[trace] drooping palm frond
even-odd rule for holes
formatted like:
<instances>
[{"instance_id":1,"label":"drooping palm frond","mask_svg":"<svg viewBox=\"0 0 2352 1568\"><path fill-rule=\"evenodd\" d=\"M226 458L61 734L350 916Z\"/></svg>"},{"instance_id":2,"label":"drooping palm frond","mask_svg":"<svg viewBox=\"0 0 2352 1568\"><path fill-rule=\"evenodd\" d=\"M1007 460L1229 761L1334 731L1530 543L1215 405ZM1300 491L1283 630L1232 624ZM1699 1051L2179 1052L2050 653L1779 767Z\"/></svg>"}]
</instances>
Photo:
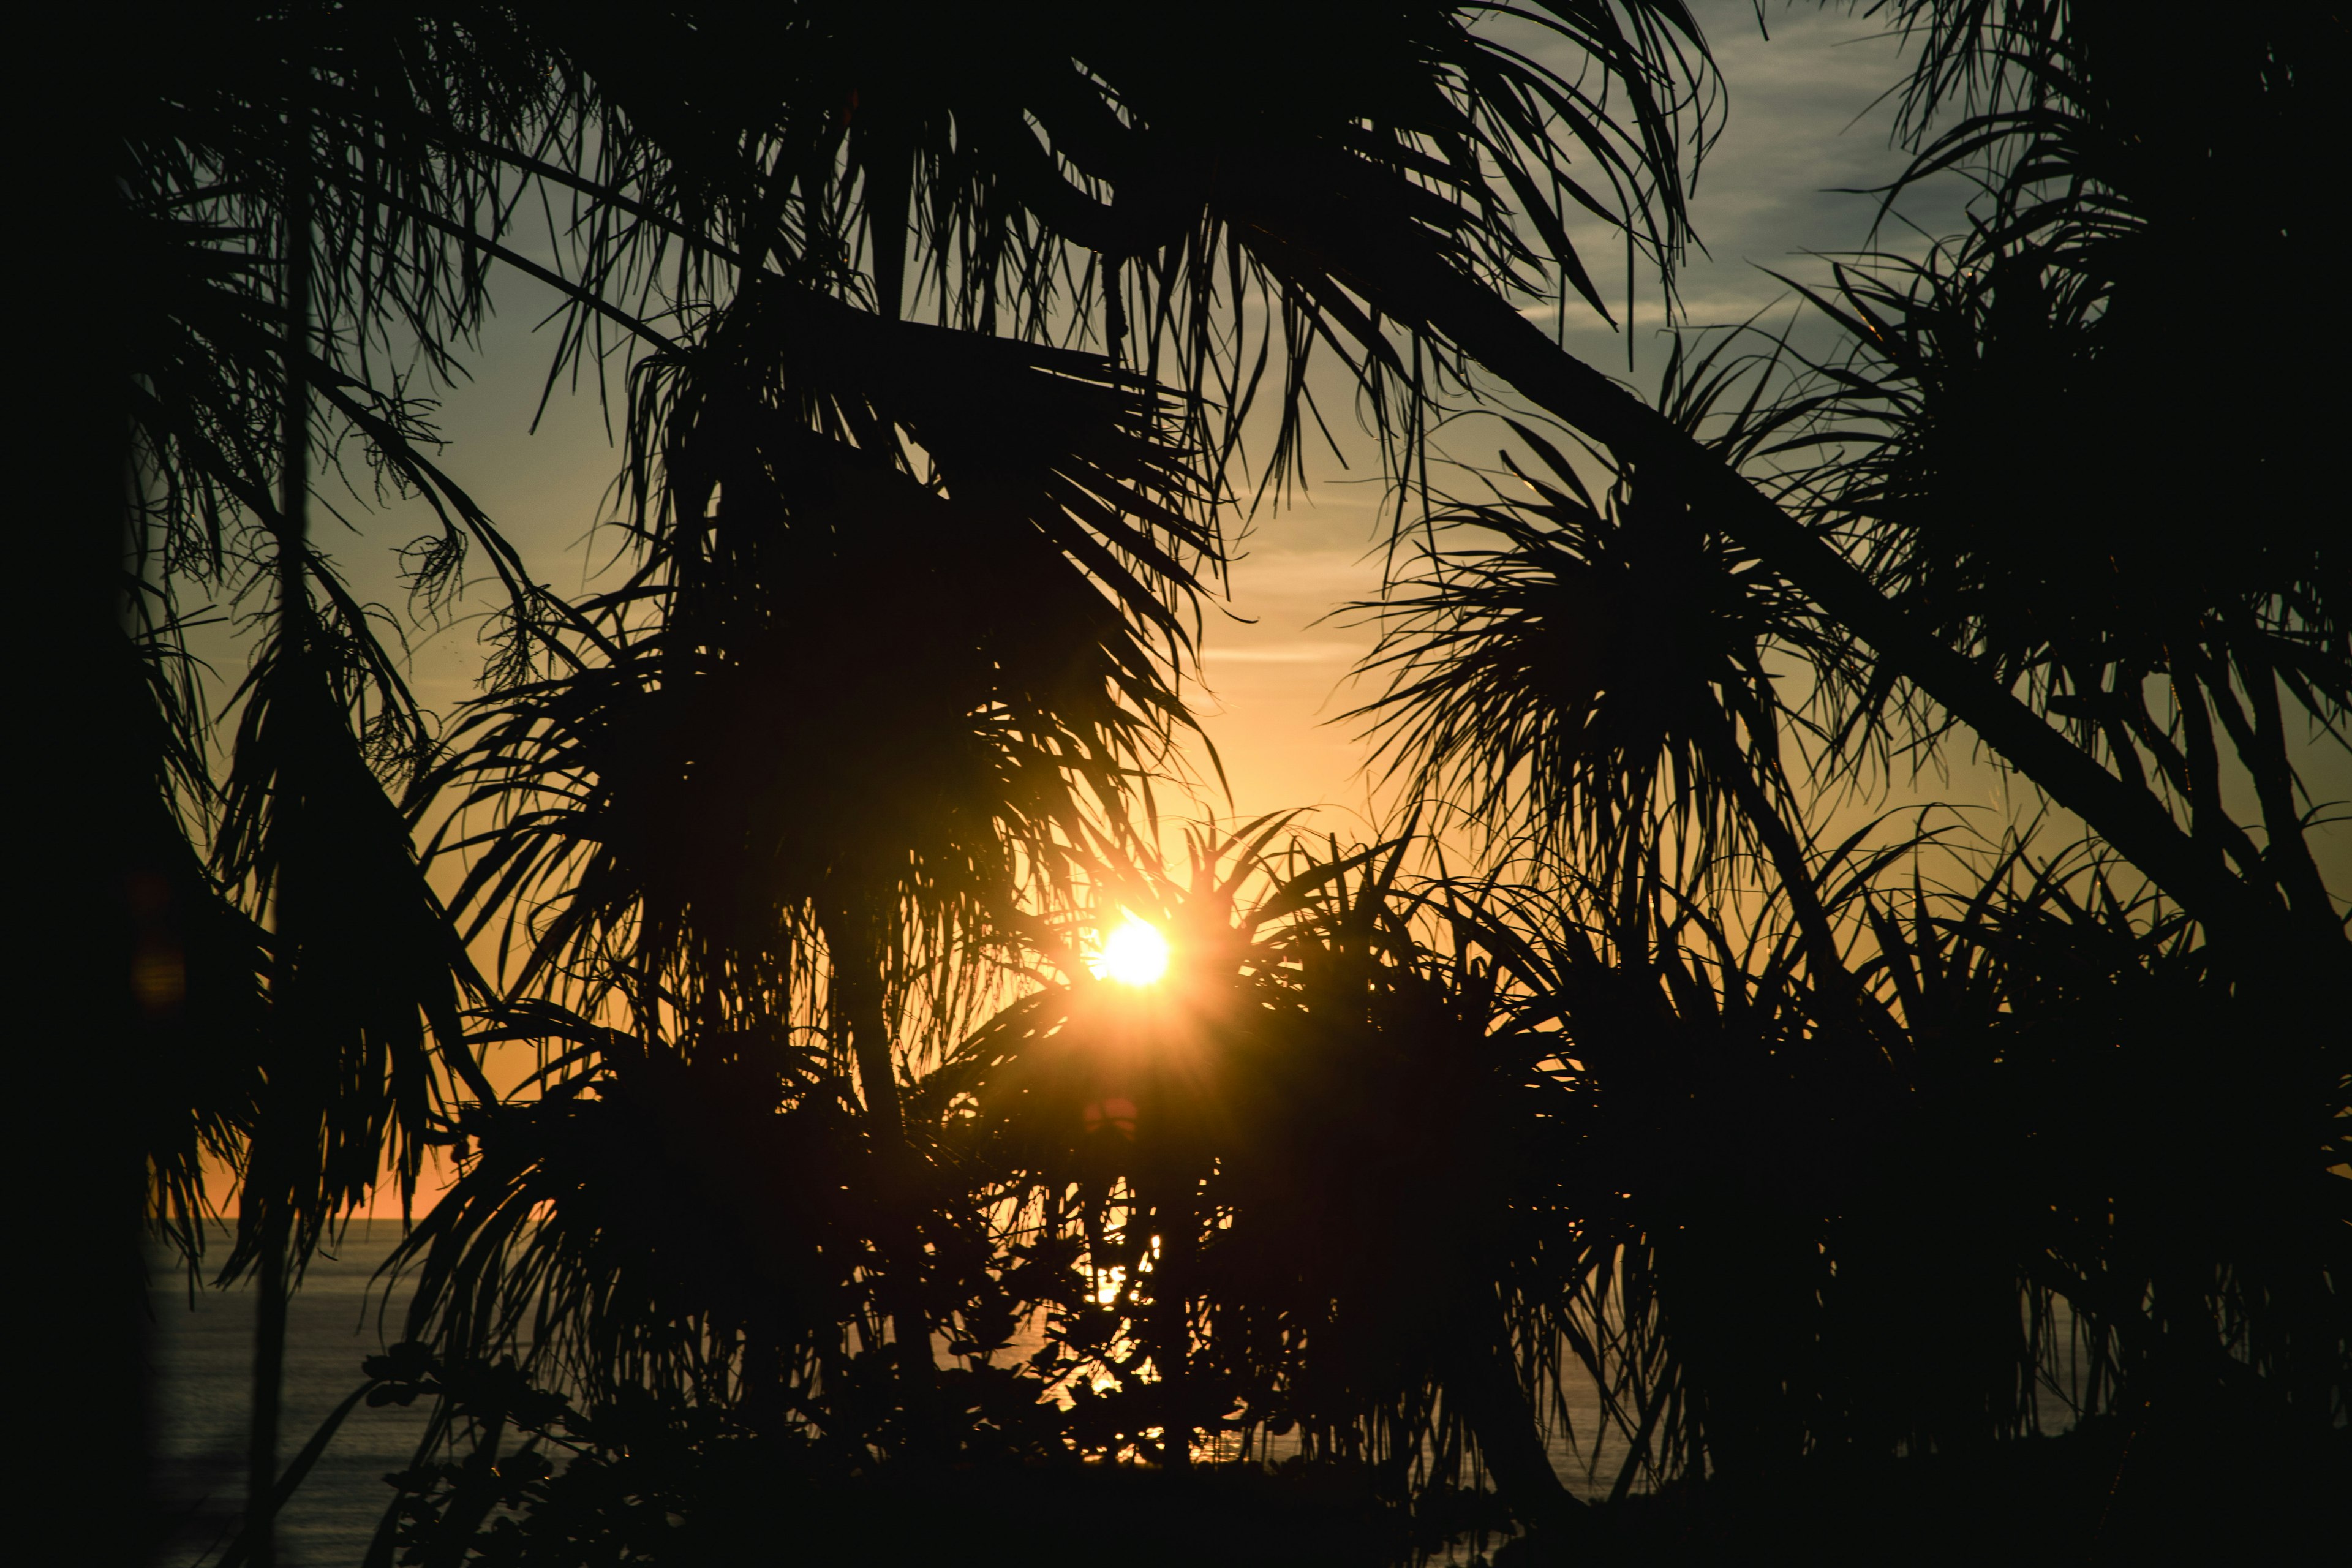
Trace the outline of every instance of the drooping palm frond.
<instances>
[{"instance_id":1,"label":"drooping palm frond","mask_svg":"<svg viewBox=\"0 0 2352 1568\"><path fill-rule=\"evenodd\" d=\"M247 689L216 849L223 875L270 913L269 1005L253 1151L246 1165L239 1246L229 1268L249 1266L267 1224L290 1222L298 1256L306 1256L335 1215L362 1203L389 1157L404 1197L413 1188L442 1089L441 1064L478 1099L490 1098L457 1016L461 998L480 984L421 871L405 817L392 802L352 731L352 709L380 689L384 672L367 667L371 646L336 636L337 622L297 612L263 654ZM383 715L396 732L404 715Z\"/></svg>"},{"instance_id":2,"label":"drooping palm frond","mask_svg":"<svg viewBox=\"0 0 2352 1568\"><path fill-rule=\"evenodd\" d=\"M418 18L335 9L276 12L196 6L157 17L124 57L136 110L121 128L121 193L146 288L131 300L137 446L152 477L163 582L217 582L237 549L236 518L267 516L279 445L281 326L292 215L308 215L310 246L333 264L310 268L300 310L311 322L312 379L331 394L317 405L315 443L326 451L354 427L398 481L431 494L453 489L430 469L430 440L404 365L415 354L429 374L446 380L487 306L485 261L505 240L519 187L514 167L492 150L533 144L566 103L550 56L509 10L475 6Z\"/></svg>"},{"instance_id":3,"label":"drooping palm frond","mask_svg":"<svg viewBox=\"0 0 2352 1568\"><path fill-rule=\"evenodd\" d=\"M131 927L129 990L141 1026L131 1034L139 1062L124 1075L131 1089L128 1111L145 1165L145 1220L193 1271L204 1255L205 1234L216 1218L211 1182L219 1171L240 1175L255 1124L270 1020L266 984L271 969L268 936L226 894L217 879L187 846L177 821L164 810L152 809L145 823L116 822L115 831L134 847L126 858L135 868L124 900Z\"/></svg>"},{"instance_id":4,"label":"drooping palm frond","mask_svg":"<svg viewBox=\"0 0 2352 1568\"><path fill-rule=\"evenodd\" d=\"M573 671L490 700L471 726L480 738L443 775L511 818L484 839L458 900L478 921L530 917L534 887L562 893L533 936L519 983L540 984L555 963L621 958L691 993L732 965L790 985L799 921L847 920L852 907L898 910L934 937L1002 918L1021 879L1065 879L1062 858L1100 829L1121 837L1132 798L1186 718L1175 689L1203 568L1218 564L1217 535L1185 454L1167 442L1160 405L1137 380L1074 352L1033 351L778 293L748 298L695 356L651 362L638 417L641 447L662 446L638 468L642 563L631 581L589 606L598 620ZM600 936L627 928L624 948L599 948Z\"/></svg>"},{"instance_id":5,"label":"drooping palm frond","mask_svg":"<svg viewBox=\"0 0 2352 1568\"><path fill-rule=\"evenodd\" d=\"M661 17L587 12L555 32L629 122L602 184L646 195L646 209L710 216L737 264L835 289L890 317L919 305L946 324L1031 340L1091 336L1189 392L1193 445L1227 458L1262 386L1278 390L1281 412L1271 472L1279 472L1309 426L1304 366L1318 343L1336 349L1377 386L1417 379L1339 253L1314 257L1269 219L1276 190L1321 198L1345 188L1384 203L1451 268L1548 297L1575 291L1608 313L1567 232L1569 214L1589 212L1623 226L1668 266L1684 241L1685 140L1705 142L1706 47L1682 5L1580 0L1517 11L1431 2L1378 13L1316 4L1195 10L1180 28L1139 29L1125 17L1045 0L984 17L941 16L912 33L863 7L800 3L709 28L688 8ZM642 223L610 223L583 275L613 274L645 234ZM1490 37L1486 21L1506 19L1578 63L1559 66ZM1391 318L1410 335L1426 324L1408 311Z\"/></svg>"}]
</instances>

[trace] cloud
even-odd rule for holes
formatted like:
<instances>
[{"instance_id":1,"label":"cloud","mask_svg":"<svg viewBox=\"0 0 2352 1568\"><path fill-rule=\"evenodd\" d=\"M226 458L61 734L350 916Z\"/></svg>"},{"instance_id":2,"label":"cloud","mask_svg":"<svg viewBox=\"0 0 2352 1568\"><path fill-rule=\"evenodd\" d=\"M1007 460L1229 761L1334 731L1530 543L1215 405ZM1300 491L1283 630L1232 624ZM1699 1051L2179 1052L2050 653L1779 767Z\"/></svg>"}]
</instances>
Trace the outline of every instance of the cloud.
<instances>
[{"instance_id":1,"label":"cloud","mask_svg":"<svg viewBox=\"0 0 2352 1568\"><path fill-rule=\"evenodd\" d=\"M1772 271L1807 281L1826 280L1828 265L1816 258L1867 245L1879 215L1878 197L1854 194L1884 186L1902 174L1910 155L1891 143L1895 106L1889 94L1906 71L1902 41L1889 34L1885 21L1821 5L1768 7L1769 39L1759 32L1753 0L1695 0L1694 6L1727 90L1718 138L1698 169L1688 209L1697 238L1677 277L1680 317L1693 326L1734 325L1763 311L1776 330L1797 302ZM1570 225L1570 234L1614 317L1622 323L1627 307L1622 235L1588 217ZM1931 237L1958 233L1970 186L1954 176L1907 191L1897 212ZM1598 365L1623 374L1626 339L1584 307L1571 307L1562 326L1567 347ZM1643 364L1633 379L1646 385L1654 333L1665 323L1654 277L1643 276L1633 289L1633 345ZM1580 63L1573 50L1526 24L1496 27L1509 41L1571 75ZM1927 242L1905 223L1888 221L1877 243L1911 255L1923 251ZM1806 339L1827 336L1825 324L1805 320Z\"/></svg>"},{"instance_id":2,"label":"cloud","mask_svg":"<svg viewBox=\"0 0 2352 1568\"><path fill-rule=\"evenodd\" d=\"M1203 654L1204 663L1211 665L1232 663L1285 664L1349 664L1363 654L1370 644L1334 641L1298 641L1272 643L1253 647L1212 647Z\"/></svg>"},{"instance_id":3,"label":"cloud","mask_svg":"<svg viewBox=\"0 0 2352 1568\"><path fill-rule=\"evenodd\" d=\"M1325 609L1342 600L1376 593L1381 578L1381 556L1358 544L1346 549L1317 549L1252 552L1233 565L1232 574L1236 599L1249 605L1263 605L1271 600L1306 599Z\"/></svg>"}]
</instances>

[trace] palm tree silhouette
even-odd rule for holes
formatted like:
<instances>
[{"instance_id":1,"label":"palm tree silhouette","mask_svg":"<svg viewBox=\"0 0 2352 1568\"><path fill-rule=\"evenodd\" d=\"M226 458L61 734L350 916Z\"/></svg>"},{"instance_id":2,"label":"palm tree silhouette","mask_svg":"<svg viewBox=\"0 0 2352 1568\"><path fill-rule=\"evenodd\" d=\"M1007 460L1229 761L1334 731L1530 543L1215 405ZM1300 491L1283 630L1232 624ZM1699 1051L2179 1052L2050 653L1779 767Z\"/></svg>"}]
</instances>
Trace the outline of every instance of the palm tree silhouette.
<instances>
[{"instance_id":1,"label":"palm tree silhouette","mask_svg":"<svg viewBox=\"0 0 2352 1568\"><path fill-rule=\"evenodd\" d=\"M1564 1354L1606 1388L1643 1468L1769 1472L1808 1450L1969 1442L2030 1426L2016 1387L2042 1363L1998 1323L2021 1300L2091 1321L2106 1366L2137 1388L2227 1383L2215 1346L2242 1335L2292 1405L2341 1400L2329 1191L2308 1163L2264 1162L2261 1131L2315 1129L2296 1145L2334 1148L2337 1056L2323 1043L2231 1074L2202 1121L2156 1087L2193 1062L2200 1029L2323 1042L2343 925L2306 844L2312 806L2294 763L2294 710L2336 729L2351 687L2336 608L2342 575L2303 450L2325 424L2228 420L2256 521L2200 561L2113 524L2114 497L2171 516L2151 256L2229 256L2231 223L2287 259L2294 243L2182 169L2277 195L2258 157L2324 101L2333 24L2231 24L2221 67L2231 114L2158 123L2160 50L2100 7L1918 4L1894 7L1926 40L1911 99L1924 172L1988 159L1990 205L1948 258L1850 268L1819 300L1853 331L1790 400L1709 421L1740 367L1676 350L1670 395L1651 407L1577 362L1518 310L1571 290L1604 315L1566 218L1581 208L1625 230L1663 270L1685 239L1683 156L1705 140L1707 62L1687 12L1670 4L1563 0L1525 17L1594 68L1564 76L1480 32L1481 6L1220 8L1144 41L1084 7L1024 5L911 33L869 7L431 17L298 9L163 25L58 205L159 281L65 386L88 387L58 579L83 619L59 646L106 735L87 798L61 812L109 852L81 929L110 1037L197 1066L155 1073L149 1187L185 1231L199 1149L241 1160L247 1222L231 1268L297 1270L390 1152L412 1181L422 1140L461 1135L472 1163L406 1254L426 1282L414 1332L439 1357L432 1455L419 1465L431 1551L450 1552L545 1477L483 1480L503 1434L546 1446L562 1405L489 1365L511 1353L580 1398L583 1423L652 1397L688 1455L740 1422L830 1447L842 1463L1110 1448L1156 1429L1160 1458L1181 1468L1193 1432L1290 1420L1312 1449L1458 1479L1474 1447L1540 1533L1573 1528L1535 1419ZM1471 552L1437 550L1381 609L1391 695L1366 711L1423 790L1540 842L1554 881L1541 892L1402 889L1394 850L1266 858L1270 832L1201 843L1190 885L1122 869L1147 858L1153 785L1188 722L1181 683L1237 458L1278 487L1318 416L1311 357L1335 353L1406 473L1446 399L1519 398L1594 442L1599 491L1524 417L1533 487L1437 519L1492 536ZM493 263L555 286L562 362L638 354L626 581L576 605L532 585L489 521L430 458L421 405L386 364L395 337L438 369L459 352ZM1790 739L1830 773L1963 726L2174 903L2129 891L2123 872L2000 861L1978 889L1899 916L1879 883L1892 858L1811 840ZM308 469L355 434L448 525L421 580L446 589L464 540L507 590L494 689L436 755L395 659L310 532ZM1191 944L1208 1004L1176 1026L1111 1005L1067 953L1061 979L1005 1009L997 965L1090 899L1129 892ZM2107 1097L2262 1173L2208 1171L2199 1241L2166 1247L2164 1181L2103 1119L2080 1166L2036 1152L2005 1173L1969 1163L1968 1130L2045 1146L2055 1124L2008 1100ZM179 628L201 594L268 593L224 787L215 788L202 684L175 673ZM1022 1307L1060 1310L1063 1372L1111 1363L1139 1374L1060 1427L991 1367ZM1897 1132L1976 1176L1913 1190L1958 1237L1944 1274L1857 1174L1895 1170ZM503 945L477 1044L533 1042L551 1055L536 1100L492 1109L459 1016L491 984L470 970L466 942ZM1921 1368L1869 1326L1906 1280L1954 1282L1951 1369ZM1709 879L1749 850L1788 911L1742 942L1726 882ZM516 191L562 194L575 217L551 264L511 239ZM465 857L457 926L427 889L413 823L447 816L438 847ZM134 469L149 578L128 595L115 545L122 498L91 477ZM2115 415L2061 453L2021 432L2088 402ZM1812 679L1813 710L1783 701L1767 657L1793 657ZM256 1426L256 1526L274 1489L275 1434ZM2252 782L2260 821L2224 808L2228 752ZM657 1149L660 1176L634 1195L619 1149ZM1801 1160L1738 1116L1819 1134ZM789 1188L805 1201L781 1219L739 1200ZM979 1363L943 1372L929 1351L941 1330ZM1818 437L1817 467L1754 483ZM1970 1194L1993 1194L2011 1228L1987 1235ZM1008 1240L999 1205L1024 1195L1035 1219Z\"/></svg>"}]
</instances>

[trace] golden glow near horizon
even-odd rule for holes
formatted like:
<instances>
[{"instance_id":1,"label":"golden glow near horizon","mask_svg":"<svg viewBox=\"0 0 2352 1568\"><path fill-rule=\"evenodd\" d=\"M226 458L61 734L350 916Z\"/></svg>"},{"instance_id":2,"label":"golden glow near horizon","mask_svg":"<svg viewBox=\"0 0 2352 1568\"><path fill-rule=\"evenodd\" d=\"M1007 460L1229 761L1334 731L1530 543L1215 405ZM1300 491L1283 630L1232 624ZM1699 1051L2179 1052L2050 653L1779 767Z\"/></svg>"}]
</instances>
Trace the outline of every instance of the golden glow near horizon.
<instances>
[{"instance_id":1,"label":"golden glow near horizon","mask_svg":"<svg viewBox=\"0 0 2352 1568\"><path fill-rule=\"evenodd\" d=\"M1166 939L1152 926L1130 914L1124 923L1108 934L1092 966L1097 977L1133 986L1150 985L1161 978L1168 967L1170 953Z\"/></svg>"}]
</instances>

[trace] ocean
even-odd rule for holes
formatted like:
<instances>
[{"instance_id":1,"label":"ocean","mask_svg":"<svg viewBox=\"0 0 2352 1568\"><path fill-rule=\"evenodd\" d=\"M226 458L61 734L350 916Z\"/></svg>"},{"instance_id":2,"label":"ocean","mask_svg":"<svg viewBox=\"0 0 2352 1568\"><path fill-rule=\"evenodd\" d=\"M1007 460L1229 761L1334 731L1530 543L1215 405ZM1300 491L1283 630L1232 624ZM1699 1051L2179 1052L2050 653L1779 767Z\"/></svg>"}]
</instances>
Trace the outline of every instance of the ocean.
<instances>
[{"instance_id":1,"label":"ocean","mask_svg":"<svg viewBox=\"0 0 2352 1568\"><path fill-rule=\"evenodd\" d=\"M191 1568L230 1539L243 1506L256 1296L250 1289L218 1290L198 1286L192 1307L186 1277L165 1254L150 1255L150 1298L153 1317L155 1487L170 1531L155 1562L163 1568ZM280 1463L297 1454L333 1407L364 1381L360 1362L398 1337L405 1291L388 1300L376 1273L398 1243L398 1221L354 1221L332 1252L315 1258L289 1308ZM280 1568L358 1568L391 1495L383 1477L408 1467L426 1420L422 1406L354 1409L319 1464L281 1515L278 1535ZM215 1268L227 1251L224 1243L209 1255Z\"/></svg>"},{"instance_id":2,"label":"ocean","mask_svg":"<svg viewBox=\"0 0 2352 1568\"><path fill-rule=\"evenodd\" d=\"M196 1289L192 1304L185 1277L161 1253L151 1258L151 1300L154 1319L156 1486L169 1525L158 1568L198 1568L231 1538L242 1507L254 1318L253 1291ZM290 1307L280 1463L299 1450L331 1410L363 1381L361 1362L399 1336L406 1290L387 1294L378 1273L399 1240L397 1221L354 1221L331 1252L314 1260ZM281 1516L278 1536L280 1568L359 1568L392 1493L383 1477L409 1467L425 1425L424 1410L361 1406L354 1410ZM1553 1461L1571 1490L1587 1498L1607 1492L1622 1453L1622 1442L1604 1446L1597 1466L1561 1435L1553 1439ZM1597 1392L1573 1389L1569 1410L1575 1433L1588 1443L1600 1426ZM212 1256L215 1268L226 1252L225 1242Z\"/></svg>"}]
</instances>

